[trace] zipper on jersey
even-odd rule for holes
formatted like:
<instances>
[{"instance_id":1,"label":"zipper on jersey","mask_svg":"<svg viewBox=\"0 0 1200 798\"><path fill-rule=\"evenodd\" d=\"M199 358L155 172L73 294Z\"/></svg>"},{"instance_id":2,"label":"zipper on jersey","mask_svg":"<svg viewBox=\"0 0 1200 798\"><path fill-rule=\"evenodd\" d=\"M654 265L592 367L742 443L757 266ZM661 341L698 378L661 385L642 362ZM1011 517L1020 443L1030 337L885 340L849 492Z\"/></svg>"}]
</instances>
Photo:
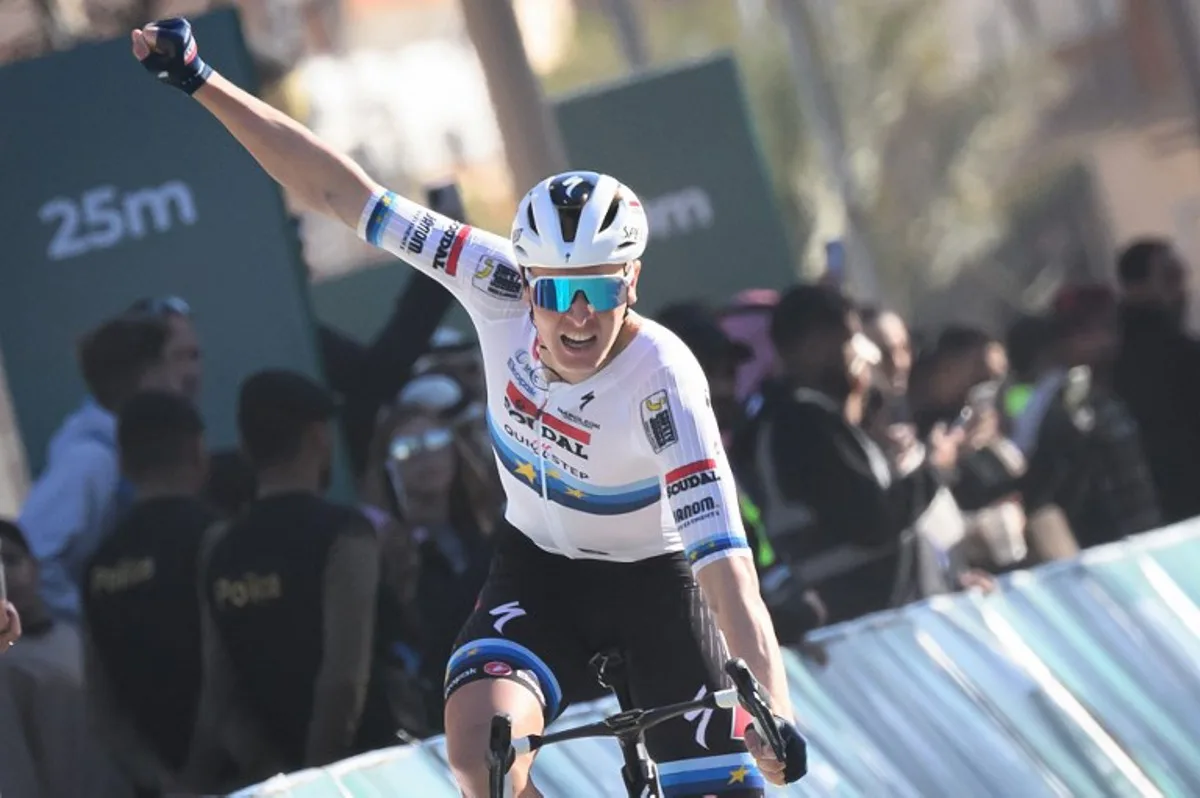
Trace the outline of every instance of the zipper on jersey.
<instances>
[{"instance_id":1,"label":"zipper on jersey","mask_svg":"<svg viewBox=\"0 0 1200 798\"><path fill-rule=\"evenodd\" d=\"M546 396L537 414L538 426L538 452L541 482L541 493L544 522L549 535L561 549L573 551L575 549L564 536L560 534L560 530L554 521L554 515L548 493L547 462L545 455L546 427L544 420L546 408L550 402L554 385L552 382L546 392Z\"/></svg>"}]
</instances>

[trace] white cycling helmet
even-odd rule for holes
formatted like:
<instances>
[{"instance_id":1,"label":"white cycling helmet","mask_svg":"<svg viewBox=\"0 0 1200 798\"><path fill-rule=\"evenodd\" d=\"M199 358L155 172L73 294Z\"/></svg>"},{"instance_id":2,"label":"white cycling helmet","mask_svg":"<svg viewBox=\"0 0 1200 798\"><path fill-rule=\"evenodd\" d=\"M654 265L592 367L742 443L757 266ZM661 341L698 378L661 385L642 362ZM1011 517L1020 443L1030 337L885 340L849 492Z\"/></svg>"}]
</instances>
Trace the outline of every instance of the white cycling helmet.
<instances>
[{"instance_id":1,"label":"white cycling helmet","mask_svg":"<svg viewBox=\"0 0 1200 798\"><path fill-rule=\"evenodd\" d=\"M640 258L644 252L648 236L648 224L644 209L632 191L611 176L585 171L571 171L552 176L535 185L522 199L512 227L511 240L517 261L522 266L573 268L628 262Z\"/></svg>"}]
</instances>

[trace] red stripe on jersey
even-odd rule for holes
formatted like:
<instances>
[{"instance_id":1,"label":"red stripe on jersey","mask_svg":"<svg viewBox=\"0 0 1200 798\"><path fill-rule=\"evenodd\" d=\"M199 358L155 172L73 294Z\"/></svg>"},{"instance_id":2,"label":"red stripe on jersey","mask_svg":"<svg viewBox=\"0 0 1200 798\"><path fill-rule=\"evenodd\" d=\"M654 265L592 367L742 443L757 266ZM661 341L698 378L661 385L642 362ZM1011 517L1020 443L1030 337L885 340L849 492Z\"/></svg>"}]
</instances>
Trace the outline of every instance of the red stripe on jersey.
<instances>
[{"instance_id":1,"label":"red stripe on jersey","mask_svg":"<svg viewBox=\"0 0 1200 798\"><path fill-rule=\"evenodd\" d=\"M704 471L713 470L716 468L716 462L711 459L707 459L687 464L668 472L665 476L665 482L671 483L679 480L691 475Z\"/></svg>"},{"instance_id":2,"label":"red stripe on jersey","mask_svg":"<svg viewBox=\"0 0 1200 798\"><path fill-rule=\"evenodd\" d=\"M578 428L550 414L546 414L543 419L543 423L548 427L569 437L585 445L590 444L590 433L584 430Z\"/></svg>"},{"instance_id":3,"label":"red stripe on jersey","mask_svg":"<svg viewBox=\"0 0 1200 798\"><path fill-rule=\"evenodd\" d=\"M506 395L514 407L520 412L532 417L537 417L540 411L535 404L531 400L521 393L514 383L510 381L507 386Z\"/></svg>"},{"instance_id":4,"label":"red stripe on jersey","mask_svg":"<svg viewBox=\"0 0 1200 798\"><path fill-rule=\"evenodd\" d=\"M452 276L456 275L458 262L471 228L464 224L459 230L452 245L445 269L447 275Z\"/></svg>"},{"instance_id":5,"label":"red stripe on jersey","mask_svg":"<svg viewBox=\"0 0 1200 798\"><path fill-rule=\"evenodd\" d=\"M552 415L543 413L533 401L520 392L513 382L509 381L506 390L507 397L514 408L528 416L541 419L544 425L584 445L590 445L590 432L578 428Z\"/></svg>"}]
</instances>

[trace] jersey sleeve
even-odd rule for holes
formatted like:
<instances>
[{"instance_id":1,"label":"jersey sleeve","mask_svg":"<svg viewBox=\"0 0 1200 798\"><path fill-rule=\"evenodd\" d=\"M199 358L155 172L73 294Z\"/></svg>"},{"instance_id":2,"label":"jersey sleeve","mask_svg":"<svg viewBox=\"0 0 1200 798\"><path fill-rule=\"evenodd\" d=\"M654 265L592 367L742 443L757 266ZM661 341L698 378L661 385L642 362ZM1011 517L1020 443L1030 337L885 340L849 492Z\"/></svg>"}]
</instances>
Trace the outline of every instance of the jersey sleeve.
<instances>
[{"instance_id":1,"label":"jersey sleeve","mask_svg":"<svg viewBox=\"0 0 1200 798\"><path fill-rule=\"evenodd\" d=\"M386 250L434 279L450 291L476 321L510 317L524 312L524 304L521 300L523 285L508 240L451 219L390 191L375 192L364 207L358 225L358 235L369 244Z\"/></svg>"},{"instance_id":2,"label":"jersey sleeve","mask_svg":"<svg viewBox=\"0 0 1200 798\"><path fill-rule=\"evenodd\" d=\"M707 381L698 364L678 361L674 365L660 368L636 393L637 413L641 423L640 442L651 451L656 460L671 518L682 539L686 556L694 572L715 561L732 556L751 555L740 514L735 483L711 403Z\"/></svg>"}]
</instances>

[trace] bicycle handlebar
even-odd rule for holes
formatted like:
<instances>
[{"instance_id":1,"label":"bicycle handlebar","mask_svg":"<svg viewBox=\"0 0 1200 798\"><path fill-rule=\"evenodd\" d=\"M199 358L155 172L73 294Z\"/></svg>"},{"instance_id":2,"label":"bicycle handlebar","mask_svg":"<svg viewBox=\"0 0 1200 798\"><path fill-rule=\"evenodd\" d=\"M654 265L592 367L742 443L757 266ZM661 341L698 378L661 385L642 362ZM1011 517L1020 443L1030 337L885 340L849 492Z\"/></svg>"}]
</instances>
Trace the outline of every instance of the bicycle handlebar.
<instances>
[{"instance_id":1,"label":"bicycle handlebar","mask_svg":"<svg viewBox=\"0 0 1200 798\"><path fill-rule=\"evenodd\" d=\"M598 721L546 735L534 735L513 739L511 717L500 713L492 718L488 755L490 795L494 798L502 797L504 778L517 756L531 753L549 744L590 737L616 737L620 739L638 737L647 730L665 721L699 709L733 709L739 703L749 712L755 723L755 728L768 744L779 761L785 761L785 745L775 717L759 683L741 658L728 661L724 669L736 686L707 694L698 699L647 710L637 709L625 710Z\"/></svg>"},{"instance_id":2,"label":"bicycle handlebar","mask_svg":"<svg viewBox=\"0 0 1200 798\"><path fill-rule=\"evenodd\" d=\"M725 671L733 680L740 702L753 718L756 731L770 747L779 762L785 762L785 744L775 716L766 697L762 694L761 687L744 661L738 658L726 662Z\"/></svg>"}]
</instances>

